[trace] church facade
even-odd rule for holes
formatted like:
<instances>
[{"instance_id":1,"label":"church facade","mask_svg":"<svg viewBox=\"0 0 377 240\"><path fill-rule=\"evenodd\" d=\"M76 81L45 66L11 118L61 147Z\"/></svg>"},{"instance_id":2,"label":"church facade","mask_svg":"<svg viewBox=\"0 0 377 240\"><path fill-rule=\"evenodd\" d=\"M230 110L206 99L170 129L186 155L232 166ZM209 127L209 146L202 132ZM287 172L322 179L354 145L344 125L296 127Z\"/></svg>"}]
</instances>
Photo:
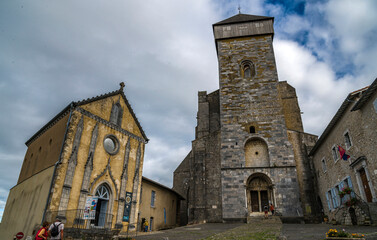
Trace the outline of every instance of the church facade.
<instances>
[{"instance_id":1,"label":"church facade","mask_svg":"<svg viewBox=\"0 0 377 240\"><path fill-rule=\"evenodd\" d=\"M295 89L286 82L279 82L276 67L273 46L274 31L273 26L274 18L242 14L239 14L213 25L219 68L219 90L211 93L199 92L196 134L195 138L192 142L192 150L174 172L173 188L187 199L181 205L181 223L247 221L248 217L259 214L267 206L272 203L280 213L286 216L296 216L310 219L320 210L316 200L312 170L308 157L308 152L314 146L317 136L305 133L303 129L300 110Z\"/></svg>"},{"instance_id":2,"label":"church facade","mask_svg":"<svg viewBox=\"0 0 377 240\"><path fill-rule=\"evenodd\" d=\"M22 232L27 236L32 236L34 230L44 221L52 222L57 217L61 218L67 228L94 229L108 228L106 229L133 230L138 220L140 191L142 179L142 171L145 145L148 140L129 103L123 91L124 84L122 82L120 89L109 93L85 100L71 103L26 142L27 150L17 184L10 191L1 225L0 234L4 239L10 239L18 232Z\"/></svg>"}]
</instances>

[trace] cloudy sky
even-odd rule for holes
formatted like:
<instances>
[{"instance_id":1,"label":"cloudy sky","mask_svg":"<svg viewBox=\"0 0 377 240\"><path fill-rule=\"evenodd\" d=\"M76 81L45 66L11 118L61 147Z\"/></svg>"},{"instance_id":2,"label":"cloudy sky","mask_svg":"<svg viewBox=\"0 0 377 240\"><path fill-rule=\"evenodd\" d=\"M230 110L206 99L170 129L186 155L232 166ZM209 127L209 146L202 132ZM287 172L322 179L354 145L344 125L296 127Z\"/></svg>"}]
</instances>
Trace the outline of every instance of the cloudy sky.
<instances>
[{"instance_id":1,"label":"cloudy sky","mask_svg":"<svg viewBox=\"0 0 377 240\"><path fill-rule=\"evenodd\" d=\"M285 80L296 88L303 117L305 131L320 135L348 93L370 84L377 75L377 0L331 0L325 1L279 0L189 0L98 1L94 0L78 1L2 0L0 6L0 163L0 220L10 188L16 184L26 149L24 142L71 101L76 101L118 89L120 82L125 81L125 92L143 128L150 140L147 145L143 175L171 187L174 170L190 150L196 123L197 91L212 91L218 89L218 66L212 30L212 24L237 14L239 4L242 13L275 17L274 51L280 80Z\"/></svg>"}]
</instances>

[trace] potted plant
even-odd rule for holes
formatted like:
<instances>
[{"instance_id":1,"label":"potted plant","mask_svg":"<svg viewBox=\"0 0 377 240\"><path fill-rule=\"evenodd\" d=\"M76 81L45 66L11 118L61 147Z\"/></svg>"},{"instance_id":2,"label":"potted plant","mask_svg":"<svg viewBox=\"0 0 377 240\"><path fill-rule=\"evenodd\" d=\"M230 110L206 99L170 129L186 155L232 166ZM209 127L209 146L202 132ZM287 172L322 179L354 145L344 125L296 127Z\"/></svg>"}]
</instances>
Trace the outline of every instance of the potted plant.
<instances>
[{"instance_id":1,"label":"potted plant","mask_svg":"<svg viewBox=\"0 0 377 240\"><path fill-rule=\"evenodd\" d=\"M349 199L349 200L345 202L345 204L347 207L354 206L357 202L358 200L356 198L353 198Z\"/></svg>"},{"instance_id":2,"label":"potted plant","mask_svg":"<svg viewBox=\"0 0 377 240\"><path fill-rule=\"evenodd\" d=\"M331 224L336 225L337 223L336 219L332 218L331 220Z\"/></svg>"},{"instance_id":3,"label":"potted plant","mask_svg":"<svg viewBox=\"0 0 377 240\"><path fill-rule=\"evenodd\" d=\"M337 231L337 229L329 229L329 230L326 234L326 240L332 240L330 239L337 240L343 240L354 239L365 240L364 236L365 236L364 234L352 233L352 234L347 232L343 229L344 230Z\"/></svg>"}]
</instances>

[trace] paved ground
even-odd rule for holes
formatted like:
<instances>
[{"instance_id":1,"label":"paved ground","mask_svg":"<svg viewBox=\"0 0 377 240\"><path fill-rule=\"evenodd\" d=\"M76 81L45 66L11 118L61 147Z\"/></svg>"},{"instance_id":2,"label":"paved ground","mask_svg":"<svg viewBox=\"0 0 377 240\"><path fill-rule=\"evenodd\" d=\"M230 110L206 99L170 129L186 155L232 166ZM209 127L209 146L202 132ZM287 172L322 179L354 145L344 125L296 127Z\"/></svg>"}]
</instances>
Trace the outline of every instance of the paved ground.
<instances>
[{"instance_id":1,"label":"paved ground","mask_svg":"<svg viewBox=\"0 0 377 240\"><path fill-rule=\"evenodd\" d=\"M209 240L225 240L232 239L236 240L257 239L263 240L272 239L278 239L278 235L287 237L279 239L296 240L323 240L327 231L330 229L335 229L340 230L344 229L348 232L353 233L361 233L366 234L366 240L377 240L377 226L347 226L324 224L282 224L273 219L269 219L251 223L252 224L233 224L211 223L194 225L176 228L163 231L148 233L143 233L137 237L133 236L136 240L148 240L152 239L161 240L198 240L202 239Z\"/></svg>"},{"instance_id":2,"label":"paved ground","mask_svg":"<svg viewBox=\"0 0 377 240\"><path fill-rule=\"evenodd\" d=\"M149 233L141 235L133 238L140 240L148 240L152 239L161 240L172 240L176 239L183 240L194 240L201 239L221 233L240 226L245 224L239 223L235 224L209 223L205 224L200 224L176 228L163 231Z\"/></svg>"},{"instance_id":3,"label":"paved ground","mask_svg":"<svg viewBox=\"0 0 377 240\"><path fill-rule=\"evenodd\" d=\"M304 239L317 240L323 240L325 237L325 233L330 229L335 229L340 230L344 229L350 233L361 233L366 234L366 240L377 240L377 226L344 226L340 225L322 224L283 224L282 235L287 237L288 240L300 240Z\"/></svg>"}]
</instances>

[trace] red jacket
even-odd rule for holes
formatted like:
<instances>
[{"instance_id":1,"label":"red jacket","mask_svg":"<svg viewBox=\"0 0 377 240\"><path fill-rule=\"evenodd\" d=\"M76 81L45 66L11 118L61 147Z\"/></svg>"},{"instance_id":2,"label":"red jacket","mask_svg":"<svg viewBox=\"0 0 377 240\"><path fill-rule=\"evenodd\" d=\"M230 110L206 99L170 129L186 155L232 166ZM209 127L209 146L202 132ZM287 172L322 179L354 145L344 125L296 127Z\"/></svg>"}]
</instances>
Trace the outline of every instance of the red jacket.
<instances>
[{"instance_id":1,"label":"red jacket","mask_svg":"<svg viewBox=\"0 0 377 240\"><path fill-rule=\"evenodd\" d=\"M48 229L47 228L43 228L43 227L39 229L36 235L35 240L44 240L44 238L38 236L39 234L42 230L43 229L45 229L45 231L43 235L44 236L45 236L47 240L48 233Z\"/></svg>"}]
</instances>

